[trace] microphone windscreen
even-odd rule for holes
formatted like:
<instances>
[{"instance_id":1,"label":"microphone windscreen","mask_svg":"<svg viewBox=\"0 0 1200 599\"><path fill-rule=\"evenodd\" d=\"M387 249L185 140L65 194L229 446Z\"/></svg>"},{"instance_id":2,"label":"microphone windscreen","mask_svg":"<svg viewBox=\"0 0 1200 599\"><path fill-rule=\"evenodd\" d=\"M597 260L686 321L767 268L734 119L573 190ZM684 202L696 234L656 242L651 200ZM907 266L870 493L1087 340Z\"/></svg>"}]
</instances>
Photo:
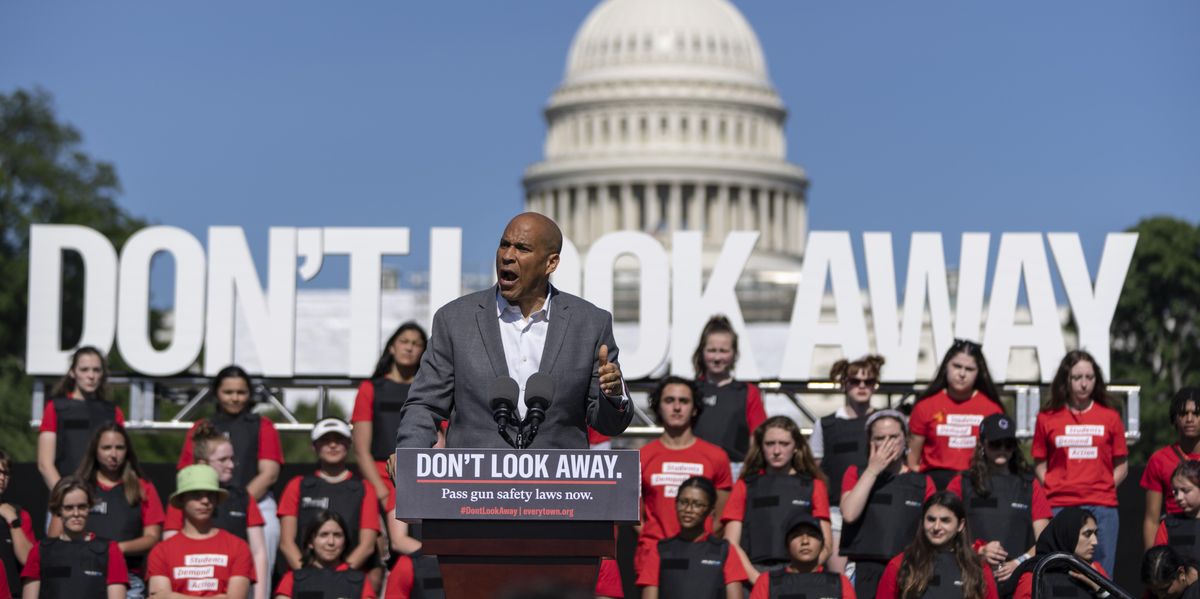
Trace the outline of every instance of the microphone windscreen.
<instances>
[{"instance_id":1,"label":"microphone windscreen","mask_svg":"<svg viewBox=\"0 0 1200 599\"><path fill-rule=\"evenodd\" d=\"M515 409L517 400L520 395L520 389L517 383L513 378L507 376L497 377L491 386L490 393L490 406L493 411L502 406L508 407L510 410Z\"/></svg>"},{"instance_id":2,"label":"microphone windscreen","mask_svg":"<svg viewBox=\"0 0 1200 599\"><path fill-rule=\"evenodd\" d=\"M554 379L548 375L543 373L535 373L528 378L525 387L525 402L526 406L531 408L536 407L544 410L548 408L554 396L556 384Z\"/></svg>"}]
</instances>

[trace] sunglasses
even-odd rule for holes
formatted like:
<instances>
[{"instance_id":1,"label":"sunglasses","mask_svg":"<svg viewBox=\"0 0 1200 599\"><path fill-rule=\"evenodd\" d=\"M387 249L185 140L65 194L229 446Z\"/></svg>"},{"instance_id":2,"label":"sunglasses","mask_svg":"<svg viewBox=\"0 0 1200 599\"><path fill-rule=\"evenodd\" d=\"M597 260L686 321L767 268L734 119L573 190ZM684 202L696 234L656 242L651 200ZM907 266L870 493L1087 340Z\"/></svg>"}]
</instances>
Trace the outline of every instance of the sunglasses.
<instances>
[{"instance_id":1,"label":"sunglasses","mask_svg":"<svg viewBox=\"0 0 1200 599\"><path fill-rule=\"evenodd\" d=\"M846 386L851 388L860 386L875 387L878 383L878 379L874 378L866 378L848 377L846 380Z\"/></svg>"},{"instance_id":2,"label":"sunglasses","mask_svg":"<svg viewBox=\"0 0 1200 599\"><path fill-rule=\"evenodd\" d=\"M1002 439L1004 440L987 441L987 447L994 450L1005 449L1014 449L1017 445L1016 441L1012 439Z\"/></svg>"}]
</instances>

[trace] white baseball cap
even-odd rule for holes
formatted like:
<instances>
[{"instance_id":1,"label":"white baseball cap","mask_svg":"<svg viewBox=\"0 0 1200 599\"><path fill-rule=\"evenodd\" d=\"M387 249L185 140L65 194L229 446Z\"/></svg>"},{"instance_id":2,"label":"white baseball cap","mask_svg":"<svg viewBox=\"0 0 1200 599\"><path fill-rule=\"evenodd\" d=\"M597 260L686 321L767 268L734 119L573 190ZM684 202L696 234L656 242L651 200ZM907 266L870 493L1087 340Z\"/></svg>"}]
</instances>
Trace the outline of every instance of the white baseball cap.
<instances>
[{"instance_id":1,"label":"white baseball cap","mask_svg":"<svg viewBox=\"0 0 1200 599\"><path fill-rule=\"evenodd\" d=\"M327 434L334 433L338 434L348 439L352 439L351 429L350 425L345 421L338 418L325 418L315 424L311 434L311 439L315 442Z\"/></svg>"}]
</instances>

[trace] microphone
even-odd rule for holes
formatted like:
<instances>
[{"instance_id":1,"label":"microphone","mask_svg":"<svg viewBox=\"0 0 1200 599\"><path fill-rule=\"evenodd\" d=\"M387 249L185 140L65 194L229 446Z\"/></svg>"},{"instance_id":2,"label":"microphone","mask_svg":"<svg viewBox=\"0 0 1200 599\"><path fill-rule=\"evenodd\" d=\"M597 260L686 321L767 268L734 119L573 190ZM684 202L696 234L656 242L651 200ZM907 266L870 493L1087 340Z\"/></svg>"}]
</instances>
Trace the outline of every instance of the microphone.
<instances>
[{"instance_id":1,"label":"microphone","mask_svg":"<svg viewBox=\"0 0 1200 599\"><path fill-rule=\"evenodd\" d=\"M510 447L517 448L517 444L512 439L507 429L510 425L515 423L514 415L516 411L516 402L520 394L520 390L516 381L512 377L503 376L496 379L490 387L490 407L500 435Z\"/></svg>"},{"instance_id":2,"label":"microphone","mask_svg":"<svg viewBox=\"0 0 1200 599\"><path fill-rule=\"evenodd\" d=\"M532 443L538 431L540 424L544 422L547 410L554 396L556 384L554 379L548 375L541 373L535 373L528 378L525 387L525 404L528 409L524 420L521 424L521 433L519 437L519 448L528 448Z\"/></svg>"}]
</instances>

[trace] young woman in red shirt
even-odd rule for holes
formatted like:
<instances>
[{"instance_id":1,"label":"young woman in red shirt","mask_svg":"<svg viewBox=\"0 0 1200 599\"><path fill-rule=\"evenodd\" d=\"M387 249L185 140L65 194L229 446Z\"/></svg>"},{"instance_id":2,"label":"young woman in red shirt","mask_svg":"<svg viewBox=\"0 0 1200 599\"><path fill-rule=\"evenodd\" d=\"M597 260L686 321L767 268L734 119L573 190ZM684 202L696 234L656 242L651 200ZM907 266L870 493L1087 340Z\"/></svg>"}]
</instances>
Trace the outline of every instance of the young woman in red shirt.
<instances>
[{"instance_id":1,"label":"young woman in red shirt","mask_svg":"<svg viewBox=\"0 0 1200 599\"><path fill-rule=\"evenodd\" d=\"M910 436L907 460L910 468L924 472L932 477L939 490L944 488L956 474L968 468L976 447L979 425L988 415L1006 413L989 371L980 344L957 338L944 357L932 382L922 393L914 405L909 420Z\"/></svg>"},{"instance_id":2,"label":"young woman in red shirt","mask_svg":"<svg viewBox=\"0 0 1200 599\"><path fill-rule=\"evenodd\" d=\"M26 562L31 549L37 542L29 513L16 504L8 502L0 502L0 516L3 520L0 524L0 562L3 566L0 583L12 592L19 594L21 589L20 576L21 569ZM12 480L12 463L7 453L0 449L0 497L4 496ZM5 593L0 591L0 597L4 597Z\"/></svg>"},{"instance_id":3,"label":"young woman in red shirt","mask_svg":"<svg viewBox=\"0 0 1200 599\"><path fill-rule=\"evenodd\" d=\"M1035 470L1044 487L1055 514L1064 507L1083 507L1095 517L1098 527L1098 543L1096 559L1109 572L1113 568L1119 524L1116 488L1126 477L1128 470L1124 422L1120 413L1111 407L1103 376L1093 357L1085 351L1076 350L1066 353L1051 384L1051 397L1037 417L1031 453L1036 465Z\"/></svg>"},{"instance_id":4,"label":"young woman in red shirt","mask_svg":"<svg viewBox=\"0 0 1200 599\"><path fill-rule=\"evenodd\" d=\"M48 490L52 489L60 477L74 473L86 457L86 448L95 429L108 422L125 423L121 409L106 398L107 364L104 354L94 347L84 346L74 351L68 371L53 388L45 405L37 441L37 464Z\"/></svg>"},{"instance_id":5,"label":"young woman in red shirt","mask_svg":"<svg viewBox=\"0 0 1200 599\"><path fill-rule=\"evenodd\" d=\"M752 585L756 582L761 572L783 569L791 560L785 537L787 530L780 527L780 523L787 522L794 513L804 513L817 519L822 535L822 547L830 547L832 534L829 519L828 493L825 488L825 476L814 462L798 426L788 416L776 416L768 419L755 430L751 447L741 475L734 487L721 516L724 538L735 546ZM822 563L827 555L821 555Z\"/></svg>"},{"instance_id":6,"label":"young woman in red shirt","mask_svg":"<svg viewBox=\"0 0 1200 599\"><path fill-rule=\"evenodd\" d=\"M1177 514L1182 511L1174 498L1171 484L1172 474L1183 460L1200 460L1200 387L1186 387L1179 390L1172 399L1169 410L1170 418L1177 432L1176 442L1159 449L1150 456L1140 482L1145 491L1145 508L1143 524L1143 533L1146 549L1154 545L1154 538L1165 511L1166 515Z\"/></svg>"},{"instance_id":7,"label":"young woman in red shirt","mask_svg":"<svg viewBox=\"0 0 1200 599\"><path fill-rule=\"evenodd\" d=\"M1146 589L1147 596L1156 599L1194 599L1200 596L1200 568L1193 559L1184 556L1171 547L1165 546L1154 546L1145 553L1141 568L1141 579Z\"/></svg>"},{"instance_id":8,"label":"young woman in red shirt","mask_svg":"<svg viewBox=\"0 0 1200 599\"><path fill-rule=\"evenodd\" d=\"M985 567L981 559L972 548L972 542L967 531L966 513L961 499L950 491L940 491L924 501L922 515L921 528L916 537L903 552L890 560L881 578L876 596L881 599L928 598L998 599L997 587L990 568Z\"/></svg>"},{"instance_id":9,"label":"young woman in red shirt","mask_svg":"<svg viewBox=\"0 0 1200 599\"><path fill-rule=\"evenodd\" d=\"M1200 461L1187 460L1179 464L1172 475L1171 484L1175 501L1181 511L1176 514L1169 514L1159 523L1152 545L1169 545L1185 556L1195 559L1200 555Z\"/></svg>"},{"instance_id":10,"label":"young woman in red shirt","mask_svg":"<svg viewBox=\"0 0 1200 599\"><path fill-rule=\"evenodd\" d=\"M1021 565L1015 575L1018 580L1013 599L1032 599L1033 573L1039 563L1052 553L1068 553L1073 554L1101 575L1108 577L1108 573L1095 558L1098 543L1096 518L1086 510L1076 507L1068 507L1058 512L1038 538L1035 556ZM1099 596L1100 587L1080 574L1055 568L1043 575L1038 597L1070 597L1089 598Z\"/></svg>"},{"instance_id":11,"label":"young woman in red shirt","mask_svg":"<svg viewBox=\"0 0 1200 599\"><path fill-rule=\"evenodd\" d=\"M853 599L857 597L852 584L844 575L825 571L821 564L826 553L825 542L827 536L820 521L805 513L797 512L783 526L785 545L790 558L787 567L758 576L750 595L750 599L781 599L789 597L800 597L815 596L824 598Z\"/></svg>"},{"instance_id":12,"label":"young woman in red shirt","mask_svg":"<svg viewBox=\"0 0 1200 599\"><path fill-rule=\"evenodd\" d=\"M274 594L275 599L296 597L303 599L332 599L352 597L363 599L374 599L377 595L363 573L350 567L345 560L350 548L347 543L348 533L344 520L334 512L323 510L314 517L304 532L302 542L304 549L303 567L285 573Z\"/></svg>"},{"instance_id":13,"label":"young woman in red shirt","mask_svg":"<svg viewBox=\"0 0 1200 599\"><path fill-rule=\"evenodd\" d=\"M751 433L767 418L759 388L753 384L735 380L733 374L738 358L738 336L728 318L720 314L708 319L692 359L697 381L698 400L704 403L704 411L695 424L695 435L724 449L735 469L739 469L749 450Z\"/></svg>"},{"instance_id":14,"label":"young woman in red shirt","mask_svg":"<svg viewBox=\"0 0 1200 599\"><path fill-rule=\"evenodd\" d=\"M702 477L691 477L681 483L674 501L678 533L655 543L651 548L637 579L638 586L642 587L642 599L741 599L743 595L741 582L748 580L732 545L727 541L710 535L705 525L713 515L718 496L716 488L710 480Z\"/></svg>"},{"instance_id":15,"label":"young woman in red shirt","mask_svg":"<svg viewBox=\"0 0 1200 599\"><path fill-rule=\"evenodd\" d=\"M32 548L21 574L24 585L21 595L28 599L35 599L40 597L81 599L89 598L125 599L129 579L124 558L115 541L98 538L87 530L88 518L94 504L92 486L73 474L59 479L50 494L48 508L50 513L62 522L61 532L44 539Z\"/></svg>"}]
</instances>

